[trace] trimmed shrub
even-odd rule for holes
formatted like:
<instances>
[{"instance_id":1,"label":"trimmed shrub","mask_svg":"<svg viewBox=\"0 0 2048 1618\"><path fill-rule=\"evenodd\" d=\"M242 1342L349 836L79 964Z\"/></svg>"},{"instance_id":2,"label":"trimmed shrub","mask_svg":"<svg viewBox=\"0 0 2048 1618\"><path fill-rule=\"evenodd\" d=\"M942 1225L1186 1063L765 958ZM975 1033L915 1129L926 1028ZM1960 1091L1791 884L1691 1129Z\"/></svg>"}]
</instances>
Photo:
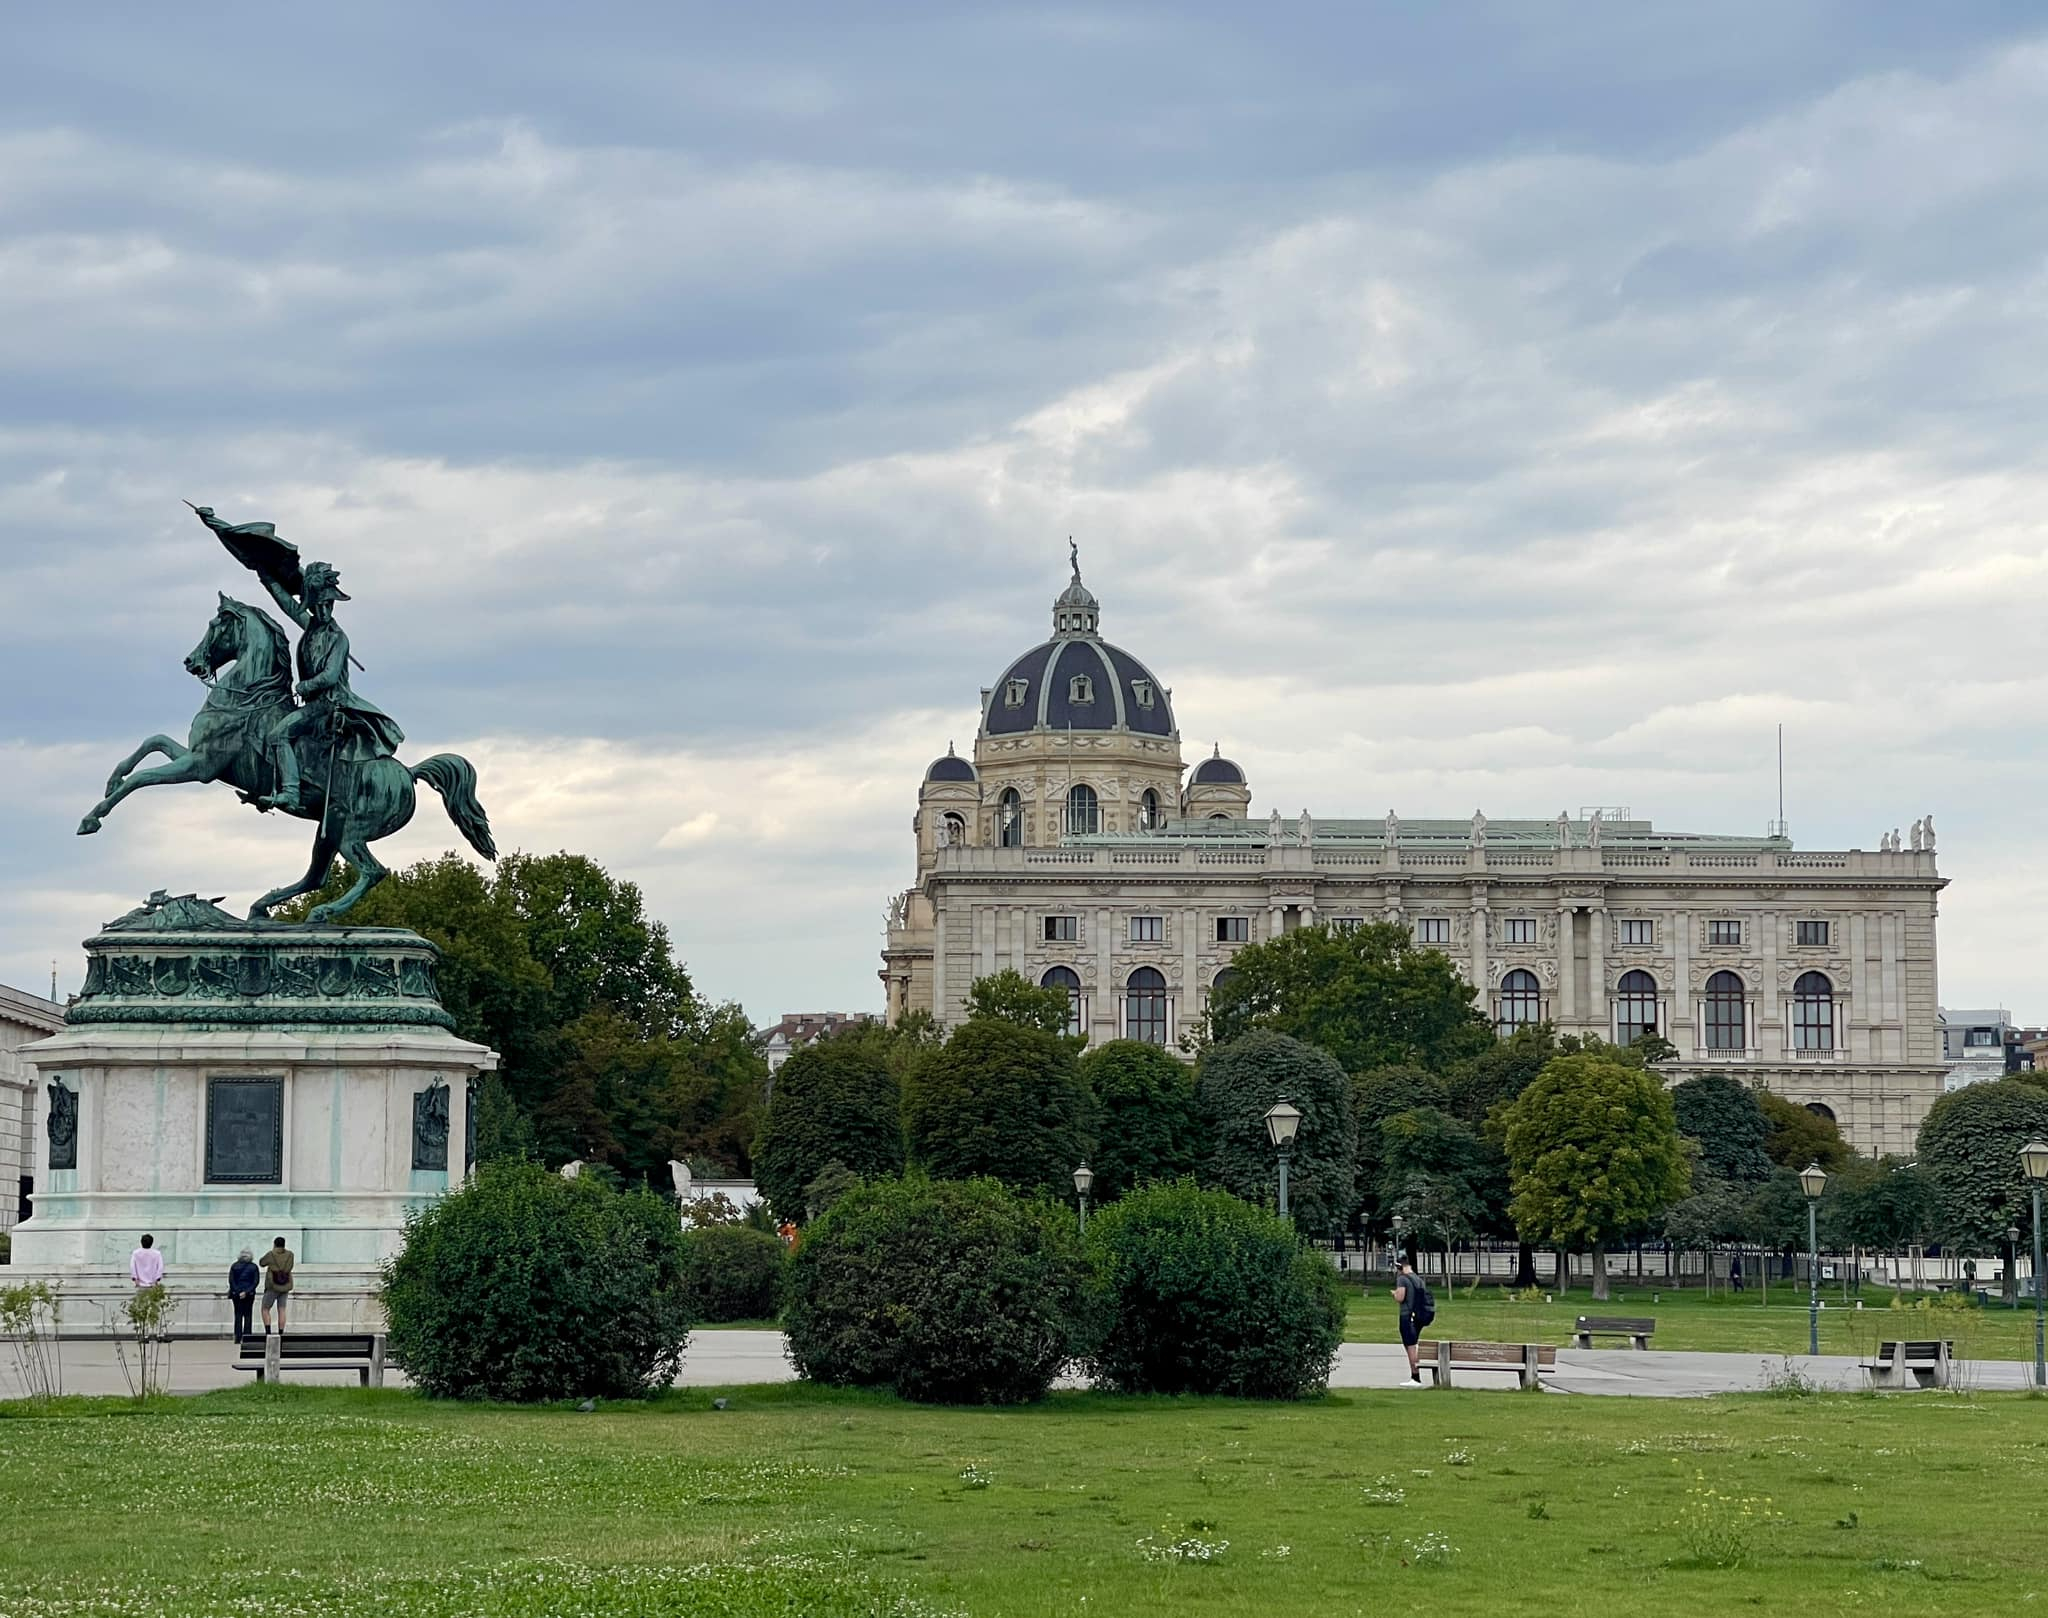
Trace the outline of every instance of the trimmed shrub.
<instances>
[{"instance_id":1,"label":"trimmed shrub","mask_svg":"<svg viewBox=\"0 0 2048 1618\"><path fill-rule=\"evenodd\" d=\"M1211 1051L1202 1061L1198 1078L1201 1103L1215 1133L1207 1178L1214 1184L1262 1207L1277 1193L1277 1164L1264 1121L1267 1110L1284 1096L1303 1113L1290 1162L1290 1212L1300 1231L1322 1237L1342 1229L1355 1209L1357 1130L1351 1081L1328 1053L1284 1034L1255 1030Z\"/></svg>"},{"instance_id":2,"label":"trimmed shrub","mask_svg":"<svg viewBox=\"0 0 2048 1618\"><path fill-rule=\"evenodd\" d=\"M735 1224L702 1227L684 1232L684 1274L692 1316L698 1321L714 1323L772 1319L780 1313L787 1254L785 1243L777 1236Z\"/></svg>"},{"instance_id":3,"label":"trimmed shrub","mask_svg":"<svg viewBox=\"0 0 2048 1618\"><path fill-rule=\"evenodd\" d=\"M1322 1393L1342 1335L1346 1310L1331 1265L1316 1252L1301 1249L1291 1224L1226 1194L1184 1183L1135 1191L1091 1220L1086 1241L1102 1330L1086 1362L1100 1386L1127 1393L1205 1394L1295 1400Z\"/></svg>"},{"instance_id":4,"label":"trimmed shrub","mask_svg":"<svg viewBox=\"0 0 2048 1618\"><path fill-rule=\"evenodd\" d=\"M778 1218L800 1223L806 1219L806 1189L822 1171L835 1162L866 1178L900 1175L904 1165L901 1088L889 1065L887 1037L876 1030L854 1029L820 1039L792 1054L775 1075L768 1113L752 1157L756 1183Z\"/></svg>"},{"instance_id":5,"label":"trimmed shrub","mask_svg":"<svg viewBox=\"0 0 2048 1618\"><path fill-rule=\"evenodd\" d=\"M933 1403L1012 1404L1038 1400L1083 1341L1087 1275L1074 1220L1062 1210L1019 1200L994 1180L951 1182L914 1179L864 1184L851 1190L812 1226L791 1260L784 1319L791 1357L800 1375L825 1384L888 1387L907 1399Z\"/></svg>"},{"instance_id":6,"label":"trimmed shrub","mask_svg":"<svg viewBox=\"0 0 2048 1618\"><path fill-rule=\"evenodd\" d=\"M1113 1040L1082 1057L1080 1072L1096 1103L1096 1143L1090 1161L1095 1176L1092 1195L1103 1205L1138 1187L1154 1183L1169 1183L1196 1171L1206 1143L1191 1067L1161 1047L1133 1040Z\"/></svg>"},{"instance_id":7,"label":"trimmed shrub","mask_svg":"<svg viewBox=\"0 0 2048 1618\"><path fill-rule=\"evenodd\" d=\"M992 1176L1019 1193L1061 1200L1072 1195L1072 1173L1087 1154L1088 1096L1070 1040L1002 1018L972 1017L952 1034L943 1049L920 1067L906 1090L905 1118L912 1159L933 1177L956 1180Z\"/></svg>"},{"instance_id":8,"label":"trimmed shrub","mask_svg":"<svg viewBox=\"0 0 2048 1618\"><path fill-rule=\"evenodd\" d=\"M643 1190L623 1194L589 1175L570 1181L528 1162L482 1164L471 1183L409 1217L404 1246L383 1268L382 1299L389 1323L389 1356L429 1396L519 1402L646 1395L668 1386L679 1367L690 1324L683 1238L672 1202Z\"/></svg>"}]
</instances>

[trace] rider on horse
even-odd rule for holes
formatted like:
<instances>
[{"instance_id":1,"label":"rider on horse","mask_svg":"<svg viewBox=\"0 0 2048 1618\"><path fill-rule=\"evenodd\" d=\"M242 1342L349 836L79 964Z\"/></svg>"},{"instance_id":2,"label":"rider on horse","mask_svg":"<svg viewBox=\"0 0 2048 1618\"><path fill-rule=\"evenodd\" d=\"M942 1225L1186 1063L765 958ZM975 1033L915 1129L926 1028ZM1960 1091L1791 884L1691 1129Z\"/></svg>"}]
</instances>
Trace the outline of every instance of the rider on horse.
<instances>
[{"instance_id":1,"label":"rider on horse","mask_svg":"<svg viewBox=\"0 0 2048 1618\"><path fill-rule=\"evenodd\" d=\"M196 507L201 520L214 530L237 558L256 572L277 604L303 631L297 650L298 694L304 705L288 712L272 729L268 742L278 789L258 802L261 808L303 809L298 744L302 739L339 748L353 735L364 740L358 757L392 757L404 740L400 727L388 714L352 690L348 677L350 650L347 636L333 618L333 602L352 599L340 589L339 573L326 562L314 561L299 569L296 549L276 537L271 523L228 525L219 521L210 508Z\"/></svg>"}]
</instances>

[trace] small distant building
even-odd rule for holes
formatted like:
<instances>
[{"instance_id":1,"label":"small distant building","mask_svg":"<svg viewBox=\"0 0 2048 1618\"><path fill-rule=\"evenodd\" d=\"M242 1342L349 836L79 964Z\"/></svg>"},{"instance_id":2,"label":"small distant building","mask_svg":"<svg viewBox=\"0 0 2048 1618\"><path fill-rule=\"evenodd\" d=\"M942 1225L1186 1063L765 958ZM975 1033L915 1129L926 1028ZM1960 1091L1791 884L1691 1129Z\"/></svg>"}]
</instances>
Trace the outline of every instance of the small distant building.
<instances>
[{"instance_id":1,"label":"small distant building","mask_svg":"<svg viewBox=\"0 0 2048 1618\"><path fill-rule=\"evenodd\" d=\"M776 1024L756 1031L756 1039L765 1057L771 1075L798 1049L847 1028L877 1021L871 1013L833 1012L785 1013Z\"/></svg>"},{"instance_id":2,"label":"small distant building","mask_svg":"<svg viewBox=\"0 0 2048 1618\"><path fill-rule=\"evenodd\" d=\"M1937 1022L1946 1069L1943 1081L1944 1091L1953 1091L1975 1083L2000 1079L2020 1064L2014 1058L2025 1058L2019 1030L2014 1024L2011 1013L2004 1008L1966 1009L1942 1007Z\"/></svg>"},{"instance_id":3,"label":"small distant building","mask_svg":"<svg viewBox=\"0 0 2048 1618\"><path fill-rule=\"evenodd\" d=\"M22 1046L45 1038L63 1029L65 1016L62 1005L31 993L0 985L0 1231L9 1230L26 1215L33 1189L33 1175L36 1158L34 1130L42 1113L36 1102L34 1070L16 1054Z\"/></svg>"}]
</instances>

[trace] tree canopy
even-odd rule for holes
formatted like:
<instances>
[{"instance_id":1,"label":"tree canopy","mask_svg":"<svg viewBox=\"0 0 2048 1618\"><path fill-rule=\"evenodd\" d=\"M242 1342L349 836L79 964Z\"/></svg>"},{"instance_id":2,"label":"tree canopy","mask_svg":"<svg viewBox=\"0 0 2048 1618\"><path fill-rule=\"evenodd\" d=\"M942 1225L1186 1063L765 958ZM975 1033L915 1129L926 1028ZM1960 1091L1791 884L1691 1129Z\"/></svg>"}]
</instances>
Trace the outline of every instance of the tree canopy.
<instances>
[{"instance_id":1,"label":"tree canopy","mask_svg":"<svg viewBox=\"0 0 2048 1618\"><path fill-rule=\"evenodd\" d=\"M671 1156L746 1173L766 1069L740 1007L706 1003L673 953L665 926L646 917L642 892L581 855L509 853L487 872L453 853L396 872L368 894L351 915L351 925L409 927L440 947L439 993L461 1036L490 1046L502 1056L497 1081L510 1104L479 1108L478 1157L488 1159L533 1147L552 1164L576 1157L665 1185ZM347 880L345 874L289 911L300 916Z\"/></svg>"},{"instance_id":2,"label":"tree canopy","mask_svg":"<svg viewBox=\"0 0 2048 1618\"><path fill-rule=\"evenodd\" d=\"M1603 1049L1558 1056L1507 1110L1505 1142L1511 1177L1513 1219L1525 1239L1593 1251L1595 1297L1606 1296L1605 1251L1608 1245L1652 1221L1690 1192L1689 1174L1670 1095L1654 1075Z\"/></svg>"},{"instance_id":3,"label":"tree canopy","mask_svg":"<svg viewBox=\"0 0 2048 1618\"><path fill-rule=\"evenodd\" d=\"M776 1073L772 1094L754 1156L755 1180L778 1217L801 1223L809 1216L815 1183L834 1165L846 1179L900 1175L905 1161L901 1090L888 1061L889 1034L863 1025L822 1037L795 1051Z\"/></svg>"},{"instance_id":4,"label":"tree canopy","mask_svg":"<svg viewBox=\"0 0 2048 1618\"><path fill-rule=\"evenodd\" d=\"M1093 1049L1081 1059L1081 1073L1094 1101L1093 1196L1105 1204L1147 1184L1170 1183L1197 1171L1208 1143L1192 1068L1161 1046L1119 1039Z\"/></svg>"},{"instance_id":5,"label":"tree canopy","mask_svg":"<svg viewBox=\"0 0 2048 1618\"><path fill-rule=\"evenodd\" d=\"M1070 1005L1067 989L1036 986L1015 970L1006 970L973 980L966 999L968 1017L995 1017L1055 1035L1063 1034L1069 1021Z\"/></svg>"},{"instance_id":6,"label":"tree canopy","mask_svg":"<svg viewBox=\"0 0 2048 1618\"><path fill-rule=\"evenodd\" d=\"M987 1176L1024 1195L1073 1196L1071 1173L1087 1157L1089 1100L1070 1040L1001 1016L974 1016L957 1028L940 1050L916 1066L905 1093L905 1119L911 1159L933 1177L953 1181Z\"/></svg>"},{"instance_id":7,"label":"tree canopy","mask_svg":"<svg viewBox=\"0 0 2048 1618\"><path fill-rule=\"evenodd\" d=\"M1702 1171L1714 1179L1737 1185L1757 1184L1769 1178L1774 1166L1764 1147L1771 1128L1755 1093L1726 1075L1710 1074L1686 1080L1671 1091L1679 1132L1699 1144Z\"/></svg>"},{"instance_id":8,"label":"tree canopy","mask_svg":"<svg viewBox=\"0 0 2048 1618\"><path fill-rule=\"evenodd\" d=\"M1356 1124L1349 1078L1327 1052L1284 1034L1257 1029L1206 1053L1197 1071L1201 1105L1213 1131L1207 1180L1245 1200L1264 1206L1275 1193L1278 1161L1264 1122L1266 1112L1284 1096L1303 1113L1290 1162L1290 1212L1300 1230L1325 1236L1343 1229L1355 1206Z\"/></svg>"},{"instance_id":9,"label":"tree canopy","mask_svg":"<svg viewBox=\"0 0 2048 1618\"><path fill-rule=\"evenodd\" d=\"M1396 1064L1415 1064L1440 1073L1486 1050L1493 1040L1492 1029L1474 1005L1474 992L1442 951L1417 945L1407 929L1391 923L1370 923L1347 932L1310 926L1237 951L1230 975L1212 993L1207 1024L1208 1038L1223 1046L1256 1029L1289 1035L1327 1051L1348 1074Z\"/></svg>"},{"instance_id":10,"label":"tree canopy","mask_svg":"<svg viewBox=\"0 0 2048 1618\"><path fill-rule=\"evenodd\" d=\"M1763 1148L1774 1164L1795 1173L1816 1162L1830 1172L1848 1162L1853 1154L1834 1121L1820 1116L1767 1090L1754 1093L1768 1126Z\"/></svg>"},{"instance_id":11,"label":"tree canopy","mask_svg":"<svg viewBox=\"0 0 2048 1618\"><path fill-rule=\"evenodd\" d=\"M2048 1093L2032 1085L2003 1080L1970 1085L1942 1096L1929 1111L1918 1135L1918 1163L1931 1188L1936 1234L1968 1252L1996 1251L2008 1224L2030 1227L2031 1205L2018 1150L2031 1139L2048 1136Z\"/></svg>"}]
</instances>

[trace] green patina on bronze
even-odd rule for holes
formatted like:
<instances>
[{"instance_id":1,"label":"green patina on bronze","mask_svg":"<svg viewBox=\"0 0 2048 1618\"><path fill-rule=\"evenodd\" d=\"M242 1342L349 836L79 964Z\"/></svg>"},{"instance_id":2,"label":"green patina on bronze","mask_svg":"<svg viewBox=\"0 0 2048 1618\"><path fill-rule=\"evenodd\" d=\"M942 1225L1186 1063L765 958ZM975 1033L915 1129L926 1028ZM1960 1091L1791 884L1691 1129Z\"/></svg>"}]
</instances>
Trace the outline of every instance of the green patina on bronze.
<instances>
[{"instance_id":1,"label":"green patina on bronze","mask_svg":"<svg viewBox=\"0 0 2048 1618\"><path fill-rule=\"evenodd\" d=\"M460 754L437 754L409 767L394 757L404 734L393 719L351 687L349 641L334 617L335 602L349 600L332 565L317 560L300 565L298 551L267 523L225 524L207 507L192 508L232 555L255 572L276 604L302 631L294 659L286 631L267 612L219 593L217 611L184 667L210 687L184 744L163 733L146 739L112 772L103 798L78 825L81 836L100 830L103 817L131 793L145 787L196 781L226 781L260 811L275 809L317 823L311 861L299 881L270 891L249 908L250 919L263 920L276 905L321 886L338 852L355 869L357 879L337 900L314 908L309 921L322 924L343 915L387 873L368 846L406 826L416 809L414 781L424 781L440 793L452 821L479 855L496 857L488 818L477 798L475 770ZM136 766L154 753L171 762L148 770Z\"/></svg>"},{"instance_id":2,"label":"green patina on bronze","mask_svg":"<svg viewBox=\"0 0 2048 1618\"><path fill-rule=\"evenodd\" d=\"M86 943L88 966L83 990L66 1012L69 1024L175 1025L186 1029L367 1030L452 1026L454 1021L438 1002L435 974L440 952L430 942L407 930L384 928L317 928L241 920L196 895L172 897L160 892L143 906L112 922Z\"/></svg>"}]
</instances>

